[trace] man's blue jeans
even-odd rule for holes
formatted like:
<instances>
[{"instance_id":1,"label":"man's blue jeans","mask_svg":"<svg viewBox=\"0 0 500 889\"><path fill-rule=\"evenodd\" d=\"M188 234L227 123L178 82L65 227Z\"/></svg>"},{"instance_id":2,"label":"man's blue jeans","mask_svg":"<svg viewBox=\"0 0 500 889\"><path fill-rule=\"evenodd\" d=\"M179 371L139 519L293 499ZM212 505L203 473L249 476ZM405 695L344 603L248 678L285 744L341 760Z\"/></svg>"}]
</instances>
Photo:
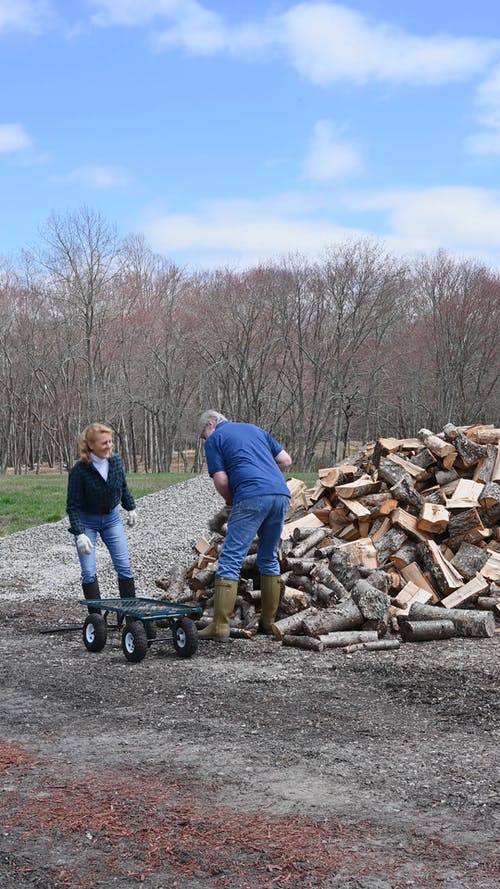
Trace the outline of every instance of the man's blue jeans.
<instances>
[{"instance_id":1,"label":"man's blue jeans","mask_svg":"<svg viewBox=\"0 0 500 889\"><path fill-rule=\"evenodd\" d=\"M232 507L229 517L226 536L219 554L217 576L232 580L239 580L241 567L256 535L258 536L257 564L261 574L269 576L280 575L280 567L277 554L285 517L289 507L290 499L285 495L276 495L268 494L240 500Z\"/></svg>"},{"instance_id":2,"label":"man's blue jeans","mask_svg":"<svg viewBox=\"0 0 500 889\"><path fill-rule=\"evenodd\" d=\"M93 546L89 555L83 554L77 551L81 569L81 583L92 583L96 577L96 561L95 546L98 534L109 551L113 564L118 576L122 578L132 578L133 574L131 570L127 539L118 506L107 515L98 515L83 513L82 518L84 526L84 532L89 538Z\"/></svg>"}]
</instances>

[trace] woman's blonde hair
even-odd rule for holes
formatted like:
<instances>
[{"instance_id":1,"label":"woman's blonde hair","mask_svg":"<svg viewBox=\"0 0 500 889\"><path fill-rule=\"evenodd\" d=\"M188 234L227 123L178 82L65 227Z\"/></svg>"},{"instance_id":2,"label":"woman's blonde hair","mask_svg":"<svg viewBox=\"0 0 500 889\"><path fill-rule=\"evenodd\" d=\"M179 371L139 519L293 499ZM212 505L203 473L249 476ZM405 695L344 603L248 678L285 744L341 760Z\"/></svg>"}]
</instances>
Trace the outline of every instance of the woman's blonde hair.
<instances>
[{"instance_id":1,"label":"woman's blonde hair","mask_svg":"<svg viewBox=\"0 0 500 889\"><path fill-rule=\"evenodd\" d=\"M91 462L91 454L92 446L96 440L97 435L102 434L109 434L113 435L113 430L106 426L100 423L92 423L84 429L80 437L80 459L82 462L89 463Z\"/></svg>"}]
</instances>

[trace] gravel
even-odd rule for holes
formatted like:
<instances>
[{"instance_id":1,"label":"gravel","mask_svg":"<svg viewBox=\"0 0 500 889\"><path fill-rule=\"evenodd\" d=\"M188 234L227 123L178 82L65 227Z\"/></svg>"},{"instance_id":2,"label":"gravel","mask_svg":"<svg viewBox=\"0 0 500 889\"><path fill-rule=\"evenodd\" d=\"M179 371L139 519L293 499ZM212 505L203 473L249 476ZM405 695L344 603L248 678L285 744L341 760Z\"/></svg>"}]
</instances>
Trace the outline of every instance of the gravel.
<instances>
[{"instance_id":1,"label":"gravel","mask_svg":"<svg viewBox=\"0 0 500 889\"><path fill-rule=\"evenodd\" d=\"M199 537L207 534L207 521L223 506L223 500L217 493L209 476L205 474L137 500L138 521L133 529L126 528L132 565L136 579L137 595L154 597L158 591L153 581L177 567L189 565L193 556L193 546ZM68 518L58 522L41 525L0 539L0 600L33 600L49 596L54 599L81 596L79 565L72 538L68 531ZM98 540L96 554L99 582L103 596L118 596L115 572L106 547Z\"/></svg>"}]
</instances>

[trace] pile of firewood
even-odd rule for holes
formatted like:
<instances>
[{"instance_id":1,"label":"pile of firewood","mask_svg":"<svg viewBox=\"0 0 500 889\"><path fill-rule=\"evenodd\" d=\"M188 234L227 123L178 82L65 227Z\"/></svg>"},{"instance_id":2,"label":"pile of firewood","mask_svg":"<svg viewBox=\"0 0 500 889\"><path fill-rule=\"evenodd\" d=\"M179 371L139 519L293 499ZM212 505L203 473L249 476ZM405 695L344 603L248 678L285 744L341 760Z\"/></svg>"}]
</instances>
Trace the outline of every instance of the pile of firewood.
<instances>
[{"instance_id":1,"label":"pile of firewood","mask_svg":"<svg viewBox=\"0 0 500 889\"><path fill-rule=\"evenodd\" d=\"M397 648L401 641L418 641L462 636L493 637L500 619L500 429L485 425L458 427L448 423L438 435L423 428L414 439L380 439L365 446L354 459L319 471L316 485L310 490L298 479L288 479L291 502L281 541L282 595L273 633L283 644L318 650L336 646L344 650ZM209 611L219 550L224 540L228 511L222 509L211 522L212 537L197 542L194 563L173 578L156 581L176 600L204 600ZM244 562L231 636L251 636L256 632L260 595L255 543Z\"/></svg>"}]
</instances>

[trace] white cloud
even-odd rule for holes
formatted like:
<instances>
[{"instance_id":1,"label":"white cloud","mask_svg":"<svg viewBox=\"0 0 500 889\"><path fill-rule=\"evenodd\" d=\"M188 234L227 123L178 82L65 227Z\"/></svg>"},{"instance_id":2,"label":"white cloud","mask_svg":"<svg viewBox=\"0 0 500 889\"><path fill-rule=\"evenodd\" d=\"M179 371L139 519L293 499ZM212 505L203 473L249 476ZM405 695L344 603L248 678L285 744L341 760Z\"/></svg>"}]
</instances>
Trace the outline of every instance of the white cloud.
<instances>
[{"instance_id":1,"label":"white cloud","mask_svg":"<svg viewBox=\"0 0 500 889\"><path fill-rule=\"evenodd\" d=\"M230 26L218 15L196 0L102 0L91 0L97 10L93 21L101 26L120 25L156 28L153 37L156 46L160 48L180 47L194 53L226 52L244 55L260 50L281 51L303 76L316 83L327 84L343 79L363 84L374 78L384 81L426 84L446 83L463 80L480 71L500 53L500 41L491 39L457 38L444 34L417 36L386 22L372 20L366 15L341 4L324 2L305 2L292 5L282 15L271 15L262 20Z\"/></svg>"},{"instance_id":2,"label":"white cloud","mask_svg":"<svg viewBox=\"0 0 500 889\"><path fill-rule=\"evenodd\" d=\"M124 186L128 183L128 178L126 174L121 168L99 165L92 165L84 165L64 175L56 176L52 177L52 181L63 184L68 183L79 183L92 188L101 189L119 188Z\"/></svg>"},{"instance_id":3,"label":"white cloud","mask_svg":"<svg viewBox=\"0 0 500 889\"><path fill-rule=\"evenodd\" d=\"M342 5L329 3L301 3L290 8L282 17L284 28L283 41L287 48L293 63L301 73L315 82L324 84L340 79L349 79L363 84L373 77L387 81L431 84L462 80L481 69L500 52L500 40L456 38L444 34L425 37L415 36L398 27L382 22L372 23L367 16Z\"/></svg>"},{"instance_id":4,"label":"white cloud","mask_svg":"<svg viewBox=\"0 0 500 889\"><path fill-rule=\"evenodd\" d=\"M479 111L478 120L483 129L471 135L466 142L466 147L472 154L481 155L500 155L500 66L496 66L478 88L476 101Z\"/></svg>"},{"instance_id":5,"label":"white cloud","mask_svg":"<svg viewBox=\"0 0 500 889\"><path fill-rule=\"evenodd\" d=\"M334 126L328 120L322 120L317 122L314 128L309 152L304 164L304 170L307 177L313 181L324 182L356 174L362 170L362 164L359 152L356 147L338 139Z\"/></svg>"},{"instance_id":6,"label":"white cloud","mask_svg":"<svg viewBox=\"0 0 500 889\"><path fill-rule=\"evenodd\" d=\"M406 244L408 249L436 249L440 247L457 250L479 250L485 248L497 250L500 243L500 193L479 188L458 186L438 186L422 190L412 189L392 190L366 196L351 197L350 208L357 210L373 210L385 212L389 220L389 227L393 237Z\"/></svg>"},{"instance_id":7,"label":"white cloud","mask_svg":"<svg viewBox=\"0 0 500 889\"><path fill-rule=\"evenodd\" d=\"M22 150L31 147L31 139L20 124L0 124L0 153L7 153Z\"/></svg>"},{"instance_id":8,"label":"white cloud","mask_svg":"<svg viewBox=\"0 0 500 889\"><path fill-rule=\"evenodd\" d=\"M337 225L335 221L320 217L312 218L309 214L318 208L318 201L307 196L303 198L297 194L286 194L259 201L232 200L215 202L206 205L197 212L183 214L150 212L150 219L141 226L142 231L154 249L166 253L179 252L188 254L192 257L204 257L205 263L209 254L253 262L274 258L294 251L316 257L326 245L340 240L353 233Z\"/></svg>"},{"instance_id":9,"label":"white cloud","mask_svg":"<svg viewBox=\"0 0 500 889\"><path fill-rule=\"evenodd\" d=\"M0 0L0 32L11 29L36 33L40 31L52 21L53 14L49 3L44 0Z\"/></svg>"}]
</instances>

